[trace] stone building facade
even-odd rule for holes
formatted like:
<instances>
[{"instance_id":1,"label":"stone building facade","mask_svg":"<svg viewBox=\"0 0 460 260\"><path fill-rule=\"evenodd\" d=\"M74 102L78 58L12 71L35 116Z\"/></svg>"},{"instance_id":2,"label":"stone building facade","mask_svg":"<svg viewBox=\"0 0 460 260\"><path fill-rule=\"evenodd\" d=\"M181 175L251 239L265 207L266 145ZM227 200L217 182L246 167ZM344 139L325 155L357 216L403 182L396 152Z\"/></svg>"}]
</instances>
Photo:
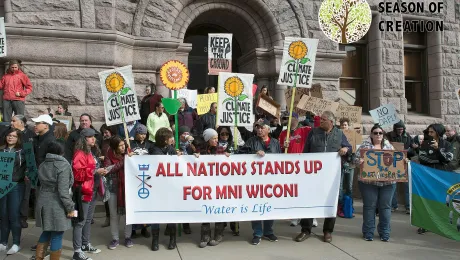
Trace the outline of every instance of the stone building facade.
<instances>
[{"instance_id":1,"label":"stone building facade","mask_svg":"<svg viewBox=\"0 0 460 260\"><path fill-rule=\"evenodd\" d=\"M103 121L102 97L97 72L111 68L132 64L139 95L143 95L143 86L150 83L161 85L158 72L160 67L165 61L174 58L189 64L192 76L200 77L200 64L203 60L194 36L211 32L232 32L238 47L236 61L237 72L254 74L257 85L267 85L277 101L284 105L284 87L276 85L282 54L283 37L294 36L320 39L314 75L314 83L320 84L326 98L334 100L341 97L341 87L342 65L348 54L339 45L327 39L320 29L318 22L318 11L322 1L314 0L33 0L5 0L0 5L0 16L5 16L8 48L8 58L21 59L34 86L33 93L28 97L26 109L29 115L35 115L49 107L54 110L59 102L67 101L74 115L89 111L99 123ZM377 6L380 0L369 0L373 14L373 22L364 44L366 57L363 70L366 77L363 101L367 110L388 103L394 104L403 119L416 131L433 122L443 122L456 125L460 123L459 107L455 91L460 85L460 4L458 0L444 0L445 6L443 13L433 15L426 13L417 16L409 15L378 13ZM430 108L422 113L409 112L405 88L405 48L403 32L382 32L377 29L380 20L403 20L404 19L444 20L444 32L427 33L424 51L427 62L425 77L428 96L422 106ZM371 117L364 115L364 124L371 124ZM164 88L160 88L161 93L168 95Z\"/></svg>"}]
</instances>

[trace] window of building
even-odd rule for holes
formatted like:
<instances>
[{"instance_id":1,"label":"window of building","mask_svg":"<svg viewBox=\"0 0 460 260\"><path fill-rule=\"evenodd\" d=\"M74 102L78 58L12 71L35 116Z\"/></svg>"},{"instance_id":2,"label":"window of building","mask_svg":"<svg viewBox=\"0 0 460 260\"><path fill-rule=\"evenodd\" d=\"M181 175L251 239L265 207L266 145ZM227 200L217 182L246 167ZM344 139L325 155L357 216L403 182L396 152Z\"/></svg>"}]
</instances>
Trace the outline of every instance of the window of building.
<instances>
[{"instance_id":1,"label":"window of building","mask_svg":"<svg viewBox=\"0 0 460 260\"><path fill-rule=\"evenodd\" d=\"M369 94L367 84L367 68L368 64L367 59L367 46L364 41L351 44L339 46L340 50L346 51L346 57L343 61L342 66L342 74L340 78L340 103L347 105L358 106L363 107L363 111L368 111L369 105Z\"/></svg>"},{"instance_id":2,"label":"window of building","mask_svg":"<svg viewBox=\"0 0 460 260\"><path fill-rule=\"evenodd\" d=\"M409 33L404 33L404 66L405 88L405 97L407 101L407 108L408 112L428 114L429 112L428 87L426 60L427 59L426 52L426 33L422 32L413 32Z\"/></svg>"}]
</instances>

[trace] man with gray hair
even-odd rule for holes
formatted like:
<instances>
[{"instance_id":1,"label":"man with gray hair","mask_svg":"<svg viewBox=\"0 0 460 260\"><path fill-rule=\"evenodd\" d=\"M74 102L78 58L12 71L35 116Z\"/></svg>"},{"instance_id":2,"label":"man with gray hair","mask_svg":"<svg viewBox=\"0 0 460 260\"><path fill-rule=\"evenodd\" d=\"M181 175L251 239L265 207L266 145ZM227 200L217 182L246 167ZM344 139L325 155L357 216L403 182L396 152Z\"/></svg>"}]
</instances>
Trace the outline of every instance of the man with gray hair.
<instances>
[{"instance_id":1,"label":"man with gray hair","mask_svg":"<svg viewBox=\"0 0 460 260\"><path fill-rule=\"evenodd\" d=\"M307 138L303 153L337 152L341 156L349 155L352 151L352 148L343 132L335 126L335 119L334 114L330 111L326 111L322 113L320 121L320 126L311 130ZM302 219L300 223L302 228L300 234L294 239L298 242L301 242L305 240L310 236L313 223L312 217L307 219ZM336 217L332 218L326 218L323 226L324 242L332 242L332 233L334 228ZM339 179L341 176L337 176Z\"/></svg>"},{"instance_id":2,"label":"man with gray hair","mask_svg":"<svg viewBox=\"0 0 460 260\"><path fill-rule=\"evenodd\" d=\"M446 139L451 145L453 149L453 159L449 164L452 170L458 173L460 173L460 136L458 135L453 127L449 125L445 127L446 131Z\"/></svg>"}]
</instances>

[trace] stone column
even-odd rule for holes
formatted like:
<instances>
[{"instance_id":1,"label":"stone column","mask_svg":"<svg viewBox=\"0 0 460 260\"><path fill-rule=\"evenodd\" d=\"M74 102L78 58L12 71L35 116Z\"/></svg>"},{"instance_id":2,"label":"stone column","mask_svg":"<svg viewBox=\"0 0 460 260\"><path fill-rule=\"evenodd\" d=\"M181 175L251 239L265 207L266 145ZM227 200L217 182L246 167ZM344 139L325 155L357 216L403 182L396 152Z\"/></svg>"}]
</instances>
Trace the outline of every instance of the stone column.
<instances>
[{"instance_id":1,"label":"stone column","mask_svg":"<svg viewBox=\"0 0 460 260\"><path fill-rule=\"evenodd\" d=\"M4 5L5 19L5 23L13 23L12 12L11 0L4 0Z\"/></svg>"},{"instance_id":2,"label":"stone column","mask_svg":"<svg viewBox=\"0 0 460 260\"><path fill-rule=\"evenodd\" d=\"M80 8L81 16L81 27L84 28L95 28L96 21L95 10L94 0L80 0L80 4L81 10Z\"/></svg>"}]
</instances>

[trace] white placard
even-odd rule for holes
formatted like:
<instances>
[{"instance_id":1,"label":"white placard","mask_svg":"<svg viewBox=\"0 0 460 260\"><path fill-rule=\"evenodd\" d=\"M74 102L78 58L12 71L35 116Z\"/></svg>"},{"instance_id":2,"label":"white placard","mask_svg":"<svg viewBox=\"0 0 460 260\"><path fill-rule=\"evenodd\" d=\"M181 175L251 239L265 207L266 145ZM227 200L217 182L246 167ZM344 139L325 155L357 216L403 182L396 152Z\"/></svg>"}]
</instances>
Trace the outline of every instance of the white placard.
<instances>
[{"instance_id":1,"label":"white placard","mask_svg":"<svg viewBox=\"0 0 460 260\"><path fill-rule=\"evenodd\" d=\"M140 114L138 108L138 101L135 89L134 79L131 65L123 67L110 70L104 71L98 73L100 80L103 98L106 124L109 126L123 123L123 118L125 122L140 120Z\"/></svg>"},{"instance_id":2,"label":"white placard","mask_svg":"<svg viewBox=\"0 0 460 260\"><path fill-rule=\"evenodd\" d=\"M184 98L187 102L188 106L194 109L197 107L197 90L182 89L178 89L180 90L177 90L177 98ZM174 97L174 92L175 91L171 90L171 97Z\"/></svg>"},{"instance_id":3,"label":"white placard","mask_svg":"<svg viewBox=\"0 0 460 260\"><path fill-rule=\"evenodd\" d=\"M241 127L252 126L254 122L253 111L253 100L252 87L254 75L252 74L224 73L223 71L219 75L218 100L217 104L218 106L217 126L235 126L235 120L237 125ZM235 111L237 119L235 119Z\"/></svg>"},{"instance_id":4,"label":"white placard","mask_svg":"<svg viewBox=\"0 0 460 260\"><path fill-rule=\"evenodd\" d=\"M398 114L396 112L394 105L390 103L377 108L373 110L369 111L374 121L374 123L379 123L381 127L388 126L392 126L400 121Z\"/></svg>"},{"instance_id":5,"label":"white placard","mask_svg":"<svg viewBox=\"0 0 460 260\"><path fill-rule=\"evenodd\" d=\"M6 37L5 28L4 17L0 17L0 57L5 57L7 56L7 52Z\"/></svg>"},{"instance_id":6,"label":"white placard","mask_svg":"<svg viewBox=\"0 0 460 260\"><path fill-rule=\"evenodd\" d=\"M341 162L338 153L314 153L312 154L267 154L262 158L255 155L231 155L229 159L224 155L203 155L198 158L194 156L134 156L125 158L125 180L127 224L157 223L199 223L239 221L336 217L341 171Z\"/></svg>"},{"instance_id":7,"label":"white placard","mask_svg":"<svg viewBox=\"0 0 460 260\"><path fill-rule=\"evenodd\" d=\"M294 82L296 82L296 87L307 88L311 88L315 64L318 41L318 39L285 37L282 62L280 68L279 79L277 83L279 85L294 86ZM297 81L296 80L296 71L297 73Z\"/></svg>"},{"instance_id":8,"label":"white placard","mask_svg":"<svg viewBox=\"0 0 460 260\"><path fill-rule=\"evenodd\" d=\"M221 72L232 72L232 34L208 34L208 71L209 75L217 75Z\"/></svg>"}]
</instances>

